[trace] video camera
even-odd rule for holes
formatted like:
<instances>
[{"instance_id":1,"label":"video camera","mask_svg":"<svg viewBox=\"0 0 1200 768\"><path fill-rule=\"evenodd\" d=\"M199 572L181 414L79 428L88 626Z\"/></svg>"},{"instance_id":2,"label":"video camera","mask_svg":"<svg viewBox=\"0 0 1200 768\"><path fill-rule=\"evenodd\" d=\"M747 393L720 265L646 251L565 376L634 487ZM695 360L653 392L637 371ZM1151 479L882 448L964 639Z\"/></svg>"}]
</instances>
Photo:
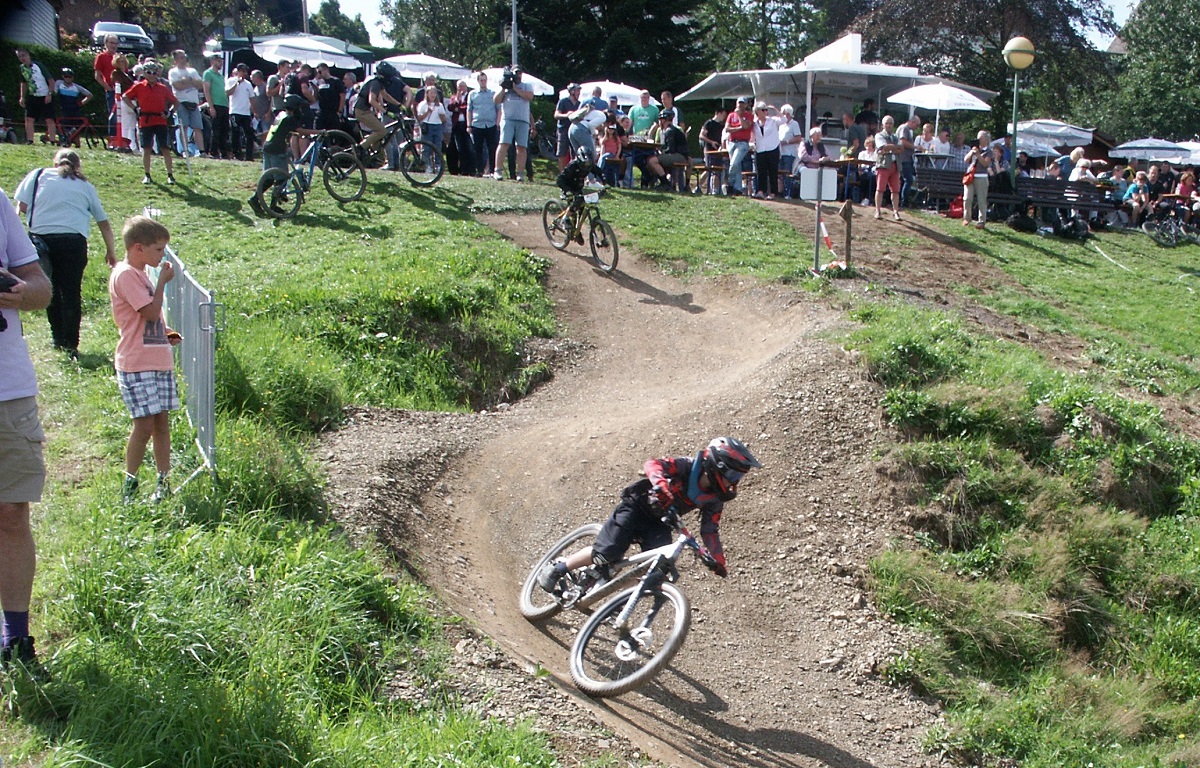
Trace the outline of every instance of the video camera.
<instances>
[{"instance_id":1,"label":"video camera","mask_svg":"<svg viewBox=\"0 0 1200 768\"><path fill-rule=\"evenodd\" d=\"M509 67L504 67L500 85L503 90L513 90L516 82L519 76L519 72Z\"/></svg>"}]
</instances>

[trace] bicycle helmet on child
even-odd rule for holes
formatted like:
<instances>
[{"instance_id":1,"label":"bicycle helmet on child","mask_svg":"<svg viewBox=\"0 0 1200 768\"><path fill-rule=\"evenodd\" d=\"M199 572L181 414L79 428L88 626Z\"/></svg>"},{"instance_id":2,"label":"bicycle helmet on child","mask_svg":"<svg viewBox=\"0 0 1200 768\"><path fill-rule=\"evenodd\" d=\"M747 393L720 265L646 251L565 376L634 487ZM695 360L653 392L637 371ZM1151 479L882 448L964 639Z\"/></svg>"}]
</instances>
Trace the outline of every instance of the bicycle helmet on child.
<instances>
[{"instance_id":1,"label":"bicycle helmet on child","mask_svg":"<svg viewBox=\"0 0 1200 768\"><path fill-rule=\"evenodd\" d=\"M723 501L729 501L736 497L738 483L751 468L761 468L761 464L746 446L734 437L720 437L712 440L704 451L703 462L703 472L708 476L714 492Z\"/></svg>"},{"instance_id":2,"label":"bicycle helmet on child","mask_svg":"<svg viewBox=\"0 0 1200 768\"><path fill-rule=\"evenodd\" d=\"M394 65L386 61L382 61L375 68L375 74L379 77L386 80L395 77L398 73Z\"/></svg>"},{"instance_id":3,"label":"bicycle helmet on child","mask_svg":"<svg viewBox=\"0 0 1200 768\"><path fill-rule=\"evenodd\" d=\"M283 100L284 108L290 111L298 111L303 109L308 103L301 95L293 93L286 95Z\"/></svg>"}]
</instances>

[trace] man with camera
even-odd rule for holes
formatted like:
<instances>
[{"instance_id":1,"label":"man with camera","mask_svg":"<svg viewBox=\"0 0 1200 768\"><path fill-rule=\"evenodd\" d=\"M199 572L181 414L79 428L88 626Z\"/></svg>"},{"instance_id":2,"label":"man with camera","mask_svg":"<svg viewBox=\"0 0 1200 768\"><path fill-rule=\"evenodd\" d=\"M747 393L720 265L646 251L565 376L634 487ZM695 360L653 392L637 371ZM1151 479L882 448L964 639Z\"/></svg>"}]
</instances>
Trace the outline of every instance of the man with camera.
<instances>
[{"instance_id":1,"label":"man with camera","mask_svg":"<svg viewBox=\"0 0 1200 768\"><path fill-rule=\"evenodd\" d=\"M519 66L504 70L501 82L501 90L494 96L494 103L502 106L501 131L500 142L495 155L494 178L498 180L503 178L501 169L510 146L515 145L517 171L514 179L519 182L524 181L524 172L528 140L530 131L530 103L534 96L532 85L521 82L522 70Z\"/></svg>"}]
</instances>

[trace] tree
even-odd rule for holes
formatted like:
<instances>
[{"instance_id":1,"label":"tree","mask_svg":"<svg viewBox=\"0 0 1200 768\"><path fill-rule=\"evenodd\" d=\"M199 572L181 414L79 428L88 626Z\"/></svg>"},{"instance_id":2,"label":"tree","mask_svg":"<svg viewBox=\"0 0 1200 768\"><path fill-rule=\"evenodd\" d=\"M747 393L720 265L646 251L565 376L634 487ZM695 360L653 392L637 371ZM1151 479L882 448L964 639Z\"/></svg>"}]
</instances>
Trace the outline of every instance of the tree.
<instances>
[{"instance_id":1,"label":"tree","mask_svg":"<svg viewBox=\"0 0 1200 768\"><path fill-rule=\"evenodd\" d=\"M697 12L697 20L705 31L704 44L709 51L715 67L719 70L744 69L762 69L774 66L791 66L821 45L826 34L823 14L806 0L706 0Z\"/></svg>"},{"instance_id":2,"label":"tree","mask_svg":"<svg viewBox=\"0 0 1200 768\"><path fill-rule=\"evenodd\" d=\"M423 0L382 0L381 8L384 18L391 26L385 34L398 47L404 50L419 51L451 60L470 67L481 68L507 62L509 57L503 37L511 16L509 3L502 0L440 0L434 3Z\"/></svg>"},{"instance_id":3,"label":"tree","mask_svg":"<svg viewBox=\"0 0 1200 768\"><path fill-rule=\"evenodd\" d=\"M1020 34L1031 39L1038 50L1035 64L1020 77L1028 91L1022 98L1022 113L1046 117L1063 117L1072 109L1072 99L1089 98L1108 84L1105 55L1094 48L1086 37L1089 30L1110 34L1116 31L1109 8L1103 0L978 0L969 6L969 12L956 0L879 0L850 27L863 34L864 58L917 67L923 72L940 75L999 92L991 113L994 129L1004 129L1011 114L1012 71L1006 66L1001 51L1008 40Z\"/></svg>"},{"instance_id":4,"label":"tree","mask_svg":"<svg viewBox=\"0 0 1200 768\"><path fill-rule=\"evenodd\" d=\"M228 22L238 34L265 34L279 30L264 14L258 12L255 0L141 0L104 0L112 7L122 11L128 16L153 29L175 34L177 46L196 58L202 50L205 42Z\"/></svg>"},{"instance_id":5,"label":"tree","mask_svg":"<svg viewBox=\"0 0 1200 768\"><path fill-rule=\"evenodd\" d=\"M341 11L339 0L323 0L317 12L309 17L309 28L311 33L337 38L349 43L361 46L370 46L370 36L360 14L356 14L355 18L351 19Z\"/></svg>"},{"instance_id":6,"label":"tree","mask_svg":"<svg viewBox=\"0 0 1200 768\"><path fill-rule=\"evenodd\" d=\"M610 79L653 89L666 88L677 92L695 84L698 75L708 71L713 58L702 44L702 29L697 16L702 0L518 0L519 28L523 45L521 62L537 75L556 84L594 79Z\"/></svg>"},{"instance_id":7,"label":"tree","mask_svg":"<svg viewBox=\"0 0 1200 768\"><path fill-rule=\"evenodd\" d=\"M1115 88L1097 100L1079 105L1076 114L1079 119L1096 124L1111 132L1120 141L1152 135L1173 140L1190 140L1200 128L1200 43L1200 17L1195 13L1194 0L1141 0L1120 35L1127 45L1127 53L1120 62Z\"/></svg>"}]
</instances>

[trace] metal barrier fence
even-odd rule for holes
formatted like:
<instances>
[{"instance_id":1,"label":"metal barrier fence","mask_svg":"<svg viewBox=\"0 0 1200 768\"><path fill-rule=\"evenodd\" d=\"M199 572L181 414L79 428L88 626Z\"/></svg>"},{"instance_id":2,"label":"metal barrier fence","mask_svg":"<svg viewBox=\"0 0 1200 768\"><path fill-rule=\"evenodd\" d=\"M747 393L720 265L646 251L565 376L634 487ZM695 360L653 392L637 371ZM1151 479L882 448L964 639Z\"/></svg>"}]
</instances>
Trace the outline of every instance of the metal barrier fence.
<instances>
[{"instance_id":1,"label":"metal barrier fence","mask_svg":"<svg viewBox=\"0 0 1200 768\"><path fill-rule=\"evenodd\" d=\"M176 271L176 277L166 285L164 305L168 319L168 325L182 334L182 341L178 346L180 368L186 389L185 406L189 421L196 432L196 441L203 462L182 485L185 485L206 469L217 479L215 419L215 358L217 334L224 330L224 305L213 301L212 294L197 282L174 251L168 246L165 253Z\"/></svg>"}]
</instances>

